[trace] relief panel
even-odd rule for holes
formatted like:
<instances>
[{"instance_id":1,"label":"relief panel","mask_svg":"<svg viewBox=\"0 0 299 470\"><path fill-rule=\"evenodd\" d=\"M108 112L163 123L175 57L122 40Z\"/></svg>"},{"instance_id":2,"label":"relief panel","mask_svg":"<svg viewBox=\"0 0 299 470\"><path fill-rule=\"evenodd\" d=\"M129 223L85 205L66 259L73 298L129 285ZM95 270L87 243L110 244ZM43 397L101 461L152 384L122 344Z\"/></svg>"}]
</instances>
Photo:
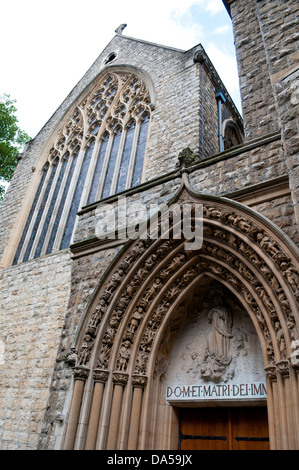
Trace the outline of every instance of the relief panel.
<instances>
[{"instance_id":1,"label":"relief panel","mask_svg":"<svg viewBox=\"0 0 299 470\"><path fill-rule=\"evenodd\" d=\"M218 400L260 400L266 398L265 375L261 347L255 330L250 318L243 308L232 301L226 303L225 307L218 299L218 305L211 305L211 302L206 302L190 316L177 339L170 356L170 362L167 375L166 398L168 402L185 401Z\"/></svg>"}]
</instances>

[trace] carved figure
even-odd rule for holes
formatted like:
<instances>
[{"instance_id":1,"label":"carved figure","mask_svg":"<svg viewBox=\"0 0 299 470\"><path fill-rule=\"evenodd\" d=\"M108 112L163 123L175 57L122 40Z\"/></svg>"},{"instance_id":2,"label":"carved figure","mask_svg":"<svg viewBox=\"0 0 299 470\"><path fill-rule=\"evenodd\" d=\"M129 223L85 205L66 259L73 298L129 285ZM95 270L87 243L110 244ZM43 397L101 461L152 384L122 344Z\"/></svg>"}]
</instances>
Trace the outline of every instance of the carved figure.
<instances>
[{"instance_id":1,"label":"carved figure","mask_svg":"<svg viewBox=\"0 0 299 470\"><path fill-rule=\"evenodd\" d=\"M124 371L127 369L127 365L130 355L130 347L131 345L129 341L125 341L121 347L120 350L119 369L120 371Z\"/></svg>"},{"instance_id":2,"label":"carved figure","mask_svg":"<svg viewBox=\"0 0 299 470\"><path fill-rule=\"evenodd\" d=\"M234 340L237 351L237 356L242 355L242 356L246 356L247 355L247 351L245 347L245 342L248 342L248 337L246 333L242 331L238 331L236 335L235 336Z\"/></svg>"},{"instance_id":3,"label":"carved figure","mask_svg":"<svg viewBox=\"0 0 299 470\"><path fill-rule=\"evenodd\" d=\"M81 350L78 356L78 364L81 365L86 365L90 357L91 351L93 344L93 338L89 335L85 335L84 340L82 345Z\"/></svg>"},{"instance_id":4,"label":"carved figure","mask_svg":"<svg viewBox=\"0 0 299 470\"><path fill-rule=\"evenodd\" d=\"M298 280L299 278L298 273L294 267L285 262L283 262L280 267L283 273L283 276L286 277L286 278L295 293L299 289L298 284Z\"/></svg>"},{"instance_id":5,"label":"carved figure","mask_svg":"<svg viewBox=\"0 0 299 470\"><path fill-rule=\"evenodd\" d=\"M143 308L139 307L134 313L131 320L129 328L130 333L131 331L133 334L138 327L140 321L144 313Z\"/></svg>"},{"instance_id":6,"label":"carved figure","mask_svg":"<svg viewBox=\"0 0 299 470\"><path fill-rule=\"evenodd\" d=\"M275 325L276 334L277 340L280 346L280 351L285 358L286 348L286 347L284 335L283 331L279 322L276 322Z\"/></svg>"},{"instance_id":7,"label":"carved figure","mask_svg":"<svg viewBox=\"0 0 299 470\"><path fill-rule=\"evenodd\" d=\"M208 314L208 318L212 325L212 327L208 336L208 348L209 352L217 358L221 360L228 359L229 349L229 341L232 337L231 330L232 325L232 321L230 313L226 308L222 307L214 307Z\"/></svg>"},{"instance_id":8,"label":"carved figure","mask_svg":"<svg viewBox=\"0 0 299 470\"><path fill-rule=\"evenodd\" d=\"M268 251L270 255L274 256L278 254L279 252L274 243L265 235L261 233L258 233L257 238L257 240L261 247Z\"/></svg>"},{"instance_id":9,"label":"carved figure","mask_svg":"<svg viewBox=\"0 0 299 470\"><path fill-rule=\"evenodd\" d=\"M208 314L208 319L211 324L211 329L208 335L207 342L207 347L204 356L203 361L200 366L201 370L201 375L204 380L210 380L217 383L221 381L227 381L230 374L231 377L235 370L226 371L231 362L232 358L229 354L230 346L230 341L232 337L231 331L232 325L232 318L229 310L222 306L218 306L211 309Z\"/></svg>"}]
</instances>

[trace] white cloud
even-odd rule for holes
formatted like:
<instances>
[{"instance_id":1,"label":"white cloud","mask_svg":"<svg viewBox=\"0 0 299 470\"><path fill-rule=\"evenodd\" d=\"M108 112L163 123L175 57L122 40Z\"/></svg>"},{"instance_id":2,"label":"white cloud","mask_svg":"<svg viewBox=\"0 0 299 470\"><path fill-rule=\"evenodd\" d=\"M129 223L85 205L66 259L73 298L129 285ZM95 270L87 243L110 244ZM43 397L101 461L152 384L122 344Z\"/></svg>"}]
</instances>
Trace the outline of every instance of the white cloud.
<instances>
[{"instance_id":1,"label":"white cloud","mask_svg":"<svg viewBox=\"0 0 299 470\"><path fill-rule=\"evenodd\" d=\"M223 5L221 0L206 0L208 1L204 1L205 7L206 10L213 14L216 14L221 12L223 8Z\"/></svg>"},{"instance_id":2,"label":"white cloud","mask_svg":"<svg viewBox=\"0 0 299 470\"><path fill-rule=\"evenodd\" d=\"M227 25L223 25L219 27L214 30L214 34L220 35L225 34L230 31L230 29L229 25L225 24Z\"/></svg>"}]
</instances>

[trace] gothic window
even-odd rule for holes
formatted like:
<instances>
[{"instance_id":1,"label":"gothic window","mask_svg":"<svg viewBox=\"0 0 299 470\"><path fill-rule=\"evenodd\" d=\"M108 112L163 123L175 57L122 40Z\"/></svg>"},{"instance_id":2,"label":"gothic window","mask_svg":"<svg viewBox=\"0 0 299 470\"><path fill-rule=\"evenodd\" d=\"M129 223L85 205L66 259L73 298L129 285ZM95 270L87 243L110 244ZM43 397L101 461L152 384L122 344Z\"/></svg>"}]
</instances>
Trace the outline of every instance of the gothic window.
<instances>
[{"instance_id":1,"label":"gothic window","mask_svg":"<svg viewBox=\"0 0 299 470\"><path fill-rule=\"evenodd\" d=\"M224 121L223 126L224 130L223 134L223 138L224 150L228 150L228 149L236 146L241 144L243 142L243 138L239 129L237 125L233 120L229 119Z\"/></svg>"},{"instance_id":2,"label":"gothic window","mask_svg":"<svg viewBox=\"0 0 299 470\"><path fill-rule=\"evenodd\" d=\"M150 117L150 98L148 89L143 80L132 73L110 71L100 77L93 88L76 107L71 117L57 135L42 171L41 179L34 199L15 255L14 264L68 247L71 241L78 211L82 206L96 202L141 183Z\"/></svg>"}]
</instances>

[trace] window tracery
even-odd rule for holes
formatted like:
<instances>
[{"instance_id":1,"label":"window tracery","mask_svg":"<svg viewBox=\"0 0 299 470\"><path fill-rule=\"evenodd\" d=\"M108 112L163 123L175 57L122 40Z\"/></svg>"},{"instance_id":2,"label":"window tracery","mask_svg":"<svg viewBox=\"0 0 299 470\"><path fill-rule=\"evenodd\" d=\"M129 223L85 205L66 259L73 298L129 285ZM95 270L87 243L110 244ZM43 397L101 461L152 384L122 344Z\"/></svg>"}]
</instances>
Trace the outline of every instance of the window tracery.
<instances>
[{"instance_id":1,"label":"window tracery","mask_svg":"<svg viewBox=\"0 0 299 470\"><path fill-rule=\"evenodd\" d=\"M43 168L40 182L15 255L14 264L69 247L78 210L83 206L97 201L141 183L148 130L150 118L151 102L149 91L144 81L133 73L125 71L121 72L107 71L97 82L89 94L82 99L65 125L58 134L49 152L47 160Z\"/></svg>"}]
</instances>

